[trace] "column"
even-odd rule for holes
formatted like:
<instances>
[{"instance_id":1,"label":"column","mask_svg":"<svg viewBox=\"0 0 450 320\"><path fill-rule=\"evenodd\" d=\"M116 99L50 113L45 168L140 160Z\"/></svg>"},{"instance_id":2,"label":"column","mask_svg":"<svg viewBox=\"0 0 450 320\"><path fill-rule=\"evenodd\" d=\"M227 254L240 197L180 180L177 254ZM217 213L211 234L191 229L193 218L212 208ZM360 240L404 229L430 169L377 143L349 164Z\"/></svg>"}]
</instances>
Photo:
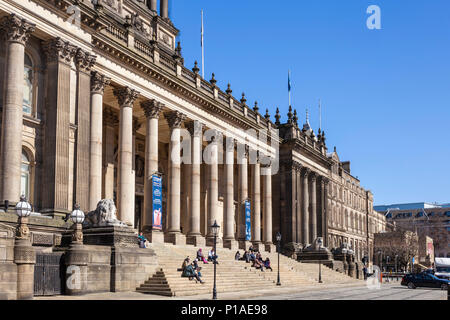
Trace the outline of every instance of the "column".
<instances>
[{"instance_id":1,"label":"column","mask_svg":"<svg viewBox=\"0 0 450 320\"><path fill-rule=\"evenodd\" d=\"M152 175L158 172L158 125L160 113L164 105L154 99L152 100L148 100L141 102L141 106L144 111L146 118L145 158L144 192L144 214L142 218L142 229L149 241L153 243L164 243L164 236L161 230L153 230L153 198Z\"/></svg>"},{"instance_id":2,"label":"column","mask_svg":"<svg viewBox=\"0 0 450 320\"><path fill-rule=\"evenodd\" d=\"M116 113L110 108L106 108L103 113L103 118L105 125L104 127L105 133L103 149L104 154L103 175L103 188L102 199L110 199L114 200L114 191L115 185L114 181L115 159L116 133L116 128L119 123L119 119Z\"/></svg>"},{"instance_id":3,"label":"column","mask_svg":"<svg viewBox=\"0 0 450 320\"><path fill-rule=\"evenodd\" d=\"M89 207L84 210L88 211L95 210L98 202L102 199L102 157L103 129L103 95L105 86L109 85L110 79L96 71L91 73L91 95L90 99L91 103L90 118L90 153L89 190Z\"/></svg>"},{"instance_id":4,"label":"column","mask_svg":"<svg viewBox=\"0 0 450 320\"><path fill-rule=\"evenodd\" d=\"M302 182L301 175L301 164L299 163L295 163L296 185L296 205L296 222L295 220L296 237L292 239L298 243L302 243L302 236L301 238L302 232L302 200L301 202L302 196L302 191L301 186Z\"/></svg>"},{"instance_id":5,"label":"column","mask_svg":"<svg viewBox=\"0 0 450 320\"><path fill-rule=\"evenodd\" d=\"M308 180L310 172L310 168L305 168L302 172L303 184L302 189L303 187L303 215L302 219L303 231L303 245L307 245L310 244L309 239L309 193Z\"/></svg>"},{"instance_id":6,"label":"column","mask_svg":"<svg viewBox=\"0 0 450 320\"><path fill-rule=\"evenodd\" d=\"M275 252L275 246L273 245L272 236L273 232L272 231L272 169L271 164L267 164L269 165L264 166L262 171L264 179L263 189L264 191L264 213L263 217L264 223L264 238L265 250L269 252Z\"/></svg>"},{"instance_id":7,"label":"column","mask_svg":"<svg viewBox=\"0 0 450 320\"><path fill-rule=\"evenodd\" d=\"M74 194L75 192L74 203L80 204L81 209L86 211L91 209L90 198L90 155L91 107L91 102L90 98L91 92L91 78L90 71L95 62L96 57L81 49L77 49L74 59L77 70L77 91L76 124L77 125L75 147L75 165ZM100 119L100 129L102 124ZM93 123L94 126L99 124ZM101 108L99 113L101 116Z\"/></svg>"},{"instance_id":8,"label":"column","mask_svg":"<svg viewBox=\"0 0 450 320\"><path fill-rule=\"evenodd\" d=\"M255 248L259 248L261 241L261 184L260 186L261 176L259 159L257 159L255 164L251 164L252 172L251 170L252 178L252 218L253 216L252 223L252 242Z\"/></svg>"},{"instance_id":9,"label":"column","mask_svg":"<svg viewBox=\"0 0 450 320\"><path fill-rule=\"evenodd\" d=\"M133 158L132 160L133 136L133 105L139 94L137 91L128 87L123 87L114 89L114 94L118 99L120 110L119 133L118 171L118 194L117 198L118 204L118 211L119 219L125 223L134 227L134 211L133 211L135 196L131 191L134 190L133 184L132 170Z\"/></svg>"},{"instance_id":10,"label":"column","mask_svg":"<svg viewBox=\"0 0 450 320\"><path fill-rule=\"evenodd\" d=\"M168 18L168 0L160 0L160 16L163 18Z\"/></svg>"},{"instance_id":11,"label":"column","mask_svg":"<svg viewBox=\"0 0 450 320\"><path fill-rule=\"evenodd\" d=\"M316 179L317 177L315 172L311 176L311 217L310 230L311 228L310 237L310 243L313 243L317 237L317 204Z\"/></svg>"},{"instance_id":12,"label":"column","mask_svg":"<svg viewBox=\"0 0 450 320\"><path fill-rule=\"evenodd\" d=\"M156 13L157 13L157 0L148 0L150 10Z\"/></svg>"},{"instance_id":13,"label":"column","mask_svg":"<svg viewBox=\"0 0 450 320\"><path fill-rule=\"evenodd\" d=\"M208 190L207 209L208 215L207 224L208 222L206 241L208 246L213 245L213 237L210 226L214 225L214 222L218 220L218 176L218 146L219 134L218 132L212 137L209 145L210 151L210 162L208 165ZM218 246L220 246L221 240L217 239Z\"/></svg>"},{"instance_id":14,"label":"column","mask_svg":"<svg viewBox=\"0 0 450 320\"><path fill-rule=\"evenodd\" d=\"M234 197L234 160L235 142L232 137L227 137L225 147L225 155L224 174L226 190L225 191L224 214L224 247L234 250L238 249L238 244L235 238L234 226L235 222Z\"/></svg>"},{"instance_id":15,"label":"column","mask_svg":"<svg viewBox=\"0 0 450 320\"><path fill-rule=\"evenodd\" d=\"M239 167L238 165L239 173L238 192L239 196L238 203L239 214L238 219L238 234L239 248L245 250L249 249L250 243L246 239L246 235L245 206L245 202L248 198L248 146L240 144L242 145L238 145L238 155ZM243 152L240 152L240 149L243 149Z\"/></svg>"},{"instance_id":16,"label":"column","mask_svg":"<svg viewBox=\"0 0 450 320\"><path fill-rule=\"evenodd\" d=\"M136 169L135 165L136 155L136 136L137 132L143 124L139 122L137 118L133 119L132 143L132 162L131 185L131 189L130 189L132 197L132 203L131 201L132 206L133 218L134 227L136 228L140 227L142 231L142 221L138 226L138 221L136 221L136 201L135 197L136 191ZM142 212L140 213L139 218L140 220Z\"/></svg>"},{"instance_id":17,"label":"column","mask_svg":"<svg viewBox=\"0 0 450 320\"><path fill-rule=\"evenodd\" d=\"M191 153L190 176L190 187L191 193L190 197L189 224L189 230L187 239L187 243L197 246L205 246L205 239L201 234L200 230L201 226L201 173L202 151L202 135L203 125L200 121L195 120L186 124L191 136Z\"/></svg>"},{"instance_id":18,"label":"column","mask_svg":"<svg viewBox=\"0 0 450 320\"><path fill-rule=\"evenodd\" d=\"M322 212L322 234L324 246L328 247L330 245L328 242L328 214L327 210L328 202L328 184L329 180L325 177L321 177L321 196L322 206L321 204Z\"/></svg>"},{"instance_id":19,"label":"column","mask_svg":"<svg viewBox=\"0 0 450 320\"><path fill-rule=\"evenodd\" d=\"M1 197L0 202L4 204L4 200L9 200L12 205L19 201L20 196L22 143L23 113L23 97L24 59L25 45L28 40L30 35L35 29L35 25L30 23L14 14L2 18L0 28L6 36L7 51L7 55L5 63L6 71L4 75L4 102L2 114L1 150L0 154L1 170Z\"/></svg>"},{"instance_id":20,"label":"column","mask_svg":"<svg viewBox=\"0 0 450 320\"><path fill-rule=\"evenodd\" d=\"M180 193L181 183L181 159L180 130L182 122L185 120L186 116L178 111L171 111L164 114L171 130L171 137L169 145L169 162L168 213L168 220L167 233L165 237L165 241L175 244L181 244L185 243L185 236L181 234L180 225L180 203L181 197Z\"/></svg>"},{"instance_id":21,"label":"column","mask_svg":"<svg viewBox=\"0 0 450 320\"><path fill-rule=\"evenodd\" d=\"M70 121L70 79L72 59L77 49L68 41L64 41L60 38L56 38L44 43L43 48L47 58L47 81L45 134L44 147L44 183L45 187L42 191L43 208L41 212L53 215L57 215L66 216L72 207L72 203L69 204L68 194L74 190L69 190L69 143Z\"/></svg>"}]
</instances>

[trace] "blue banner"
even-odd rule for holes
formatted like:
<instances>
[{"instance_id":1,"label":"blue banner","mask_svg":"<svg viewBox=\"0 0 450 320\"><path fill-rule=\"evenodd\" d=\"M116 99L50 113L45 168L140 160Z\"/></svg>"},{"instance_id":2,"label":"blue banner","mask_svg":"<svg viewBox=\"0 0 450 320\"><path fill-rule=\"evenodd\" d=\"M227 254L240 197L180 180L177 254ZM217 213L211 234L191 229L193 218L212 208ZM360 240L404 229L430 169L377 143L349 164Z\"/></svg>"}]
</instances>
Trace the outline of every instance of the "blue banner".
<instances>
[{"instance_id":1,"label":"blue banner","mask_svg":"<svg viewBox=\"0 0 450 320\"><path fill-rule=\"evenodd\" d=\"M246 200L245 203L245 216L246 234L246 240L249 241L251 240L251 205L249 200Z\"/></svg>"},{"instance_id":2,"label":"blue banner","mask_svg":"<svg viewBox=\"0 0 450 320\"><path fill-rule=\"evenodd\" d=\"M162 178L156 175L152 175L152 210L153 214L152 215L152 223L153 229L162 230Z\"/></svg>"}]
</instances>

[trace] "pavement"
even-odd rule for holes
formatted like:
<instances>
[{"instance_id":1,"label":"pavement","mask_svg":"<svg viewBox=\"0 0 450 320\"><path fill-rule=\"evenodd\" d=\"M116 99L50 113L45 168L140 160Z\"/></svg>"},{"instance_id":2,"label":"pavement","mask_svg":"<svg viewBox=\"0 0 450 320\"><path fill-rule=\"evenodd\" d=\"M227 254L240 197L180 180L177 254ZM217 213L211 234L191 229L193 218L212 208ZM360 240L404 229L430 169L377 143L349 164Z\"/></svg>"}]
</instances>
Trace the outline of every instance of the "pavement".
<instances>
[{"instance_id":1,"label":"pavement","mask_svg":"<svg viewBox=\"0 0 450 320\"><path fill-rule=\"evenodd\" d=\"M410 289L395 282L393 283L383 283L380 288L369 288L363 283L356 285L323 285L319 284L312 286L304 286L296 288L282 286L278 287L249 292L245 291L239 292L218 293L218 300L447 300L447 292L439 289L424 288ZM166 297L135 292L124 292L118 293L108 292L106 293L97 293L80 296L64 296L42 297L35 297L34 300L211 300L211 294L206 294L182 297Z\"/></svg>"}]
</instances>

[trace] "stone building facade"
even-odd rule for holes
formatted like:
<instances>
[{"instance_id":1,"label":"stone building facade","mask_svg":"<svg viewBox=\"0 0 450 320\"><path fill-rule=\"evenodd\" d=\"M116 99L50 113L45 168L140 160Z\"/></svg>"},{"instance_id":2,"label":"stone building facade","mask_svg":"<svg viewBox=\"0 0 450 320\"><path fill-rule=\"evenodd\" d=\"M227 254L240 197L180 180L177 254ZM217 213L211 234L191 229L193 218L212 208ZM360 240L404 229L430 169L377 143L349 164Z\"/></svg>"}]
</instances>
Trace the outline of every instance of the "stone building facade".
<instances>
[{"instance_id":1,"label":"stone building facade","mask_svg":"<svg viewBox=\"0 0 450 320\"><path fill-rule=\"evenodd\" d=\"M159 14L155 1L111 0L84 1L6 0L0 2L0 27L3 35L0 47L1 102L0 203L4 210L17 204L21 194L26 195L35 212L30 224L32 243L37 246L56 247L68 226L63 219L78 203L85 212L94 211L100 199L113 199L117 206L119 219L146 234L150 241L200 245L211 244L212 236L210 227L216 220L220 226L219 244L232 249L249 247L250 243L264 250L274 250L274 237L280 230L284 245L298 247L312 243L316 237L323 236L326 246L333 248L349 242L359 260L371 246L373 233L383 230L383 219L373 211L373 196L350 174L349 163L340 162L336 152L328 153L323 132L314 133L308 122L300 130L296 113L289 110L287 123L280 123L279 111L272 122L268 113L261 115L257 103L250 109L244 94L239 100L234 97L230 84L224 92L217 87L214 73L208 82L200 76L197 64L191 69L185 68L180 45L175 39L179 32L168 17L168 0L162 0ZM152 218L152 175L162 176L163 231L156 230ZM9 212L1 212L0 219L7 228L16 224L18 219ZM251 238L246 235L245 202L251 202Z\"/></svg>"},{"instance_id":2,"label":"stone building facade","mask_svg":"<svg viewBox=\"0 0 450 320\"><path fill-rule=\"evenodd\" d=\"M361 186L359 180L350 174L350 162L341 162L335 147L333 153L327 150L325 132L319 129L316 136L307 119L303 127L299 127L297 112L289 108L287 123L279 123L280 116L277 111L275 124L279 127L282 142L280 146L280 174L275 177L274 188L274 211L280 211L280 222L274 222L275 226L280 226L281 233L285 235L284 244L289 252L300 250L312 243L317 236L323 237L324 245L331 249L339 248L346 242L355 253L355 258L360 260L366 255L370 260L373 255L373 243L374 233L386 231L386 219L383 215L373 210L373 194Z\"/></svg>"}]
</instances>

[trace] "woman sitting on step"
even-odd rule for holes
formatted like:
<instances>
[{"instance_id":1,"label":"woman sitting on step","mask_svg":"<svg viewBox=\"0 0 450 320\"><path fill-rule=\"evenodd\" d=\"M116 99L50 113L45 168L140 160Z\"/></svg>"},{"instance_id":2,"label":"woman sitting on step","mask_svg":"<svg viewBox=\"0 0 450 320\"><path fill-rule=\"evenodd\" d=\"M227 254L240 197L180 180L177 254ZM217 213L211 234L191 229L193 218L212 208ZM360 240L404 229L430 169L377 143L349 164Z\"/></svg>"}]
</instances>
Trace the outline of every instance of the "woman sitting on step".
<instances>
[{"instance_id":1,"label":"woman sitting on step","mask_svg":"<svg viewBox=\"0 0 450 320\"><path fill-rule=\"evenodd\" d=\"M237 261L241 259L240 253L238 250L235 255L235 260Z\"/></svg>"},{"instance_id":2,"label":"woman sitting on step","mask_svg":"<svg viewBox=\"0 0 450 320\"><path fill-rule=\"evenodd\" d=\"M190 260L189 255L183 262L181 269L183 271L184 271L186 267L190 264Z\"/></svg>"},{"instance_id":3,"label":"woman sitting on step","mask_svg":"<svg viewBox=\"0 0 450 320\"><path fill-rule=\"evenodd\" d=\"M272 271L273 271L273 270L270 264L270 258L269 260L268 256L264 262L264 266L266 270L269 269Z\"/></svg>"},{"instance_id":4,"label":"woman sitting on step","mask_svg":"<svg viewBox=\"0 0 450 320\"><path fill-rule=\"evenodd\" d=\"M200 283L204 283L201 279L201 274L195 270L194 269L194 263L193 263L186 266L182 274L182 277L188 277L191 281L193 278L197 281L195 282L199 281Z\"/></svg>"},{"instance_id":5,"label":"woman sitting on step","mask_svg":"<svg viewBox=\"0 0 450 320\"><path fill-rule=\"evenodd\" d=\"M197 252L197 258L199 261L203 261L204 264L207 264L208 262L204 256L201 248L199 248L199 250Z\"/></svg>"}]
</instances>

